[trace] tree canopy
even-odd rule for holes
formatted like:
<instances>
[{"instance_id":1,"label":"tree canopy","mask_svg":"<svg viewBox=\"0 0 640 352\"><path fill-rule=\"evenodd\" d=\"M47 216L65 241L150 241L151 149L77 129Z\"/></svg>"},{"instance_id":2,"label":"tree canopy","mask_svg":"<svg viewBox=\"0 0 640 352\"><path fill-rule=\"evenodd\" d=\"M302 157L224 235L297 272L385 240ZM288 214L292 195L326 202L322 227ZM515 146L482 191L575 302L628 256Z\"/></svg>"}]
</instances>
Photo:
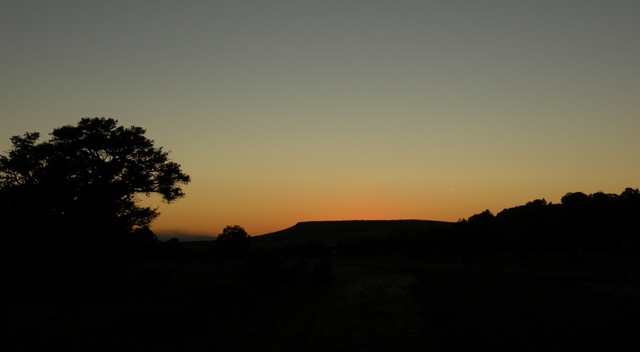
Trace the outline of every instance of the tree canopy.
<instances>
[{"instance_id":1,"label":"tree canopy","mask_svg":"<svg viewBox=\"0 0 640 352\"><path fill-rule=\"evenodd\" d=\"M0 155L0 206L9 223L4 225L15 232L64 231L68 233L90 229L105 232L131 232L134 228L148 226L159 214L156 208L140 205L140 196L158 195L166 202L171 202L185 196L181 186L190 183L190 177L181 171L180 165L169 160L168 153L145 136L144 128L134 126L126 128L118 125L118 121L111 118L82 118L76 126L69 125L54 129L49 140L40 141L40 133L32 132L11 138L12 148L4 155Z\"/></svg>"},{"instance_id":2,"label":"tree canopy","mask_svg":"<svg viewBox=\"0 0 640 352\"><path fill-rule=\"evenodd\" d=\"M250 240L251 236L247 234L244 228L238 225L234 225L232 226L226 226L221 234L218 235L216 241L216 245L222 256L228 259L234 259L246 257L250 247Z\"/></svg>"}]
</instances>

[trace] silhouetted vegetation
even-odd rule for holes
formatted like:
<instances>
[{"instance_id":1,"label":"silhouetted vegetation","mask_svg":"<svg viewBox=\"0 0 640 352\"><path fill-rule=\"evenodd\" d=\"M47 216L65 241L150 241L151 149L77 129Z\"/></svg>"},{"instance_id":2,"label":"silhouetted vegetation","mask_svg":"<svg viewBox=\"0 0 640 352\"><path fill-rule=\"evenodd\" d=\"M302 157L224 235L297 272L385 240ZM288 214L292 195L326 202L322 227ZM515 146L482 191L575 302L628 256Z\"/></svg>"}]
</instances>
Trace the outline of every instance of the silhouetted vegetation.
<instances>
[{"instance_id":1,"label":"silhouetted vegetation","mask_svg":"<svg viewBox=\"0 0 640 352\"><path fill-rule=\"evenodd\" d=\"M251 238L241 226L237 225L229 226L224 228L222 233L217 236L215 248L216 255L224 260L235 259L244 259L248 255L251 243Z\"/></svg>"},{"instance_id":2,"label":"silhouetted vegetation","mask_svg":"<svg viewBox=\"0 0 640 352\"><path fill-rule=\"evenodd\" d=\"M620 347L636 338L640 306L638 302L637 271L621 280L619 263L630 261L637 270L638 238L640 234L640 191L628 187L620 194L568 192L557 205L540 198L495 214L486 210L455 223L412 220L304 222L270 235L252 237L239 225L226 226L216 240L186 245L176 238L160 242L148 226L121 227L121 241L114 229L97 230L85 223L84 235L100 235L104 246L94 251L73 232L42 257L76 266L93 262L108 252L122 256L124 264L101 271L91 264L83 272L100 278L83 287L64 285L57 291L43 286L37 301L14 290L0 291L1 302L19 307L6 310L3 322L10 326L8 346L20 350L73 346L69 350L86 350L100 342L104 349L167 350L333 350L336 346L395 351L430 350L462 350L483 347L499 350L519 350L524 340L534 350ZM29 248L27 241L12 243L5 251L42 253L42 234L32 233L33 229L22 228L13 234L32 234L35 245ZM536 264L553 268L564 259L574 264L566 268L588 268L606 273L602 276L580 276L581 270L543 273ZM47 282L61 282L60 264L48 268L41 260L36 266L51 279ZM9 215L13 198L2 196L3 208ZM51 224L52 238L59 238L59 224ZM26 339L35 325L40 338ZM522 263L531 263L530 270L522 273ZM75 298L81 299L82 308L75 308ZM13 260L12 268L25 263ZM16 191L9 186L1 192Z\"/></svg>"},{"instance_id":3,"label":"silhouetted vegetation","mask_svg":"<svg viewBox=\"0 0 640 352\"><path fill-rule=\"evenodd\" d=\"M640 195L637 189L627 188L619 195L599 192L588 195L581 192L569 193L562 197L561 204L548 204L544 199L530 202L523 206L507 209L497 214L494 221L495 231L491 238L492 244L488 245L487 250L517 250L530 253L599 254L617 255L626 252L638 252L628 240L625 245L622 238L637 239L639 233ZM507 246L499 246L499 241L506 241Z\"/></svg>"},{"instance_id":4,"label":"silhouetted vegetation","mask_svg":"<svg viewBox=\"0 0 640 352\"><path fill-rule=\"evenodd\" d=\"M0 209L4 239L13 252L12 258L29 266L36 266L38 270L55 267L56 273L65 273L82 268L94 269L108 261L123 261L132 253L141 253L141 247L155 246L154 238L146 228L158 215L158 210L139 204L139 195L157 194L166 202L171 202L184 196L180 185L190 182L189 176L183 173L178 164L169 160L168 153L154 146L154 142L144 136L146 130L134 126L126 128L117 125L117 120L104 118L84 118L75 126L65 126L54 129L49 140L39 141L40 133L34 132L11 138L12 146L7 155L0 156Z\"/></svg>"},{"instance_id":5,"label":"silhouetted vegetation","mask_svg":"<svg viewBox=\"0 0 640 352\"><path fill-rule=\"evenodd\" d=\"M571 192L563 196L560 204L553 204L543 199L535 199L523 205L505 209L495 215L486 210L455 223L443 223L423 224L414 220L380 221L343 221L301 223L289 229L272 234L257 237L259 246L270 248L288 258L328 257L333 253L341 256L362 257L404 255L414 258L449 255L461 257L464 263L477 256L505 255L517 260L524 260L531 255L568 255L575 261L586 255L607 255L612 256L635 255L640 252L637 244L640 239L640 190L627 188L620 194Z\"/></svg>"}]
</instances>

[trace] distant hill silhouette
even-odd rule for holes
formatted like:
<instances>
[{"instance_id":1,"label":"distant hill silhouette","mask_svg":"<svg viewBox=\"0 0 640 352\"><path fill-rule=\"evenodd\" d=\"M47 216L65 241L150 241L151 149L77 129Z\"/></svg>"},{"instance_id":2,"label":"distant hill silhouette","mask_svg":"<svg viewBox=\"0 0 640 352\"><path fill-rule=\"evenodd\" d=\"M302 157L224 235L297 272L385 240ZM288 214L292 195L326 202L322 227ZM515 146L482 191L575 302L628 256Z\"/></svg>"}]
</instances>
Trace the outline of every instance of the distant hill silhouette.
<instances>
[{"instance_id":1,"label":"distant hill silhouette","mask_svg":"<svg viewBox=\"0 0 640 352\"><path fill-rule=\"evenodd\" d=\"M291 244L315 243L325 245L335 245L369 239L382 239L400 235L410 235L419 234L437 228L449 226L454 223L440 221L418 220L342 220L338 221L316 221L300 222L289 228L272 233L253 237L252 244L256 247L262 247L281 246Z\"/></svg>"},{"instance_id":2,"label":"distant hill silhouette","mask_svg":"<svg viewBox=\"0 0 640 352\"><path fill-rule=\"evenodd\" d=\"M215 241L216 237L211 235L189 234L183 234L179 233L173 234L161 233L156 235L159 240L164 242L169 240L175 238L183 242L211 241Z\"/></svg>"}]
</instances>

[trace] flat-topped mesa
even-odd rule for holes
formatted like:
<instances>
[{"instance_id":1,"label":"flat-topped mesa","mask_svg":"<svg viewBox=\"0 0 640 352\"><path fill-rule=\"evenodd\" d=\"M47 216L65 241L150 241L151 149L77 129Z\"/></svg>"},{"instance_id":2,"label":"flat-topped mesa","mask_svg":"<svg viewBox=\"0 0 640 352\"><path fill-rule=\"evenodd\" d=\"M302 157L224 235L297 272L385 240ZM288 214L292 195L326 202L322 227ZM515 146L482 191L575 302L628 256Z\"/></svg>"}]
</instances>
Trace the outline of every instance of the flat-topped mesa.
<instances>
[{"instance_id":1,"label":"flat-topped mesa","mask_svg":"<svg viewBox=\"0 0 640 352\"><path fill-rule=\"evenodd\" d=\"M254 237L254 244L267 246L276 245L284 245L292 243L308 243L312 242L331 245L339 243L356 241L360 239L385 238L400 235L410 235L425 232L439 227L451 225L450 222L410 219L412 220L345 220L323 221L310 221L300 222L289 228L272 233Z\"/></svg>"}]
</instances>

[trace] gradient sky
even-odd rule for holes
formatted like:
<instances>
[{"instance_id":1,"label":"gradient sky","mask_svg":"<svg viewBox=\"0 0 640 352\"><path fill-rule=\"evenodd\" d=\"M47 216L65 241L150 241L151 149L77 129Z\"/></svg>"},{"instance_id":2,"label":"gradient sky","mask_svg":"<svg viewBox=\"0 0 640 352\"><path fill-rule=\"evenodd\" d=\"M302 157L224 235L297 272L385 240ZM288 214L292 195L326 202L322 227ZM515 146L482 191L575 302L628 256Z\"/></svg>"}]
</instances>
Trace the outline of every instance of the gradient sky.
<instances>
[{"instance_id":1,"label":"gradient sky","mask_svg":"<svg viewBox=\"0 0 640 352\"><path fill-rule=\"evenodd\" d=\"M253 236L276 231L305 220L374 219L423 219L456 221L487 209L495 213L540 197L557 203L567 191L620 193L626 187L640 188L640 1L302 1L132 1L47 1L3 0L0 9L0 151L8 150L11 136L37 130L45 137L53 128L76 123L83 117L112 117L125 126L141 126L192 178L185 198L167 206L151 198L162 214L151 227L157 232L217 234L227 225L240 224Z\"/></svg>"}]
</instances>

